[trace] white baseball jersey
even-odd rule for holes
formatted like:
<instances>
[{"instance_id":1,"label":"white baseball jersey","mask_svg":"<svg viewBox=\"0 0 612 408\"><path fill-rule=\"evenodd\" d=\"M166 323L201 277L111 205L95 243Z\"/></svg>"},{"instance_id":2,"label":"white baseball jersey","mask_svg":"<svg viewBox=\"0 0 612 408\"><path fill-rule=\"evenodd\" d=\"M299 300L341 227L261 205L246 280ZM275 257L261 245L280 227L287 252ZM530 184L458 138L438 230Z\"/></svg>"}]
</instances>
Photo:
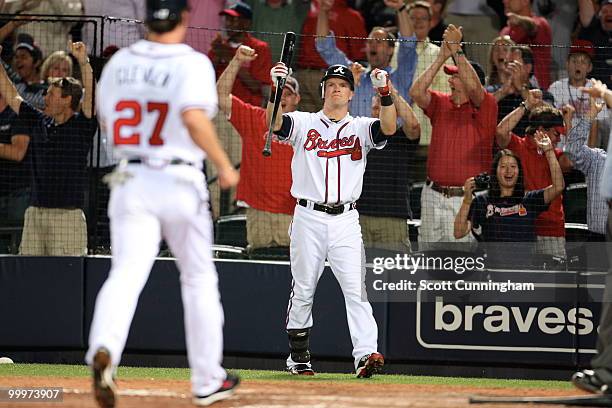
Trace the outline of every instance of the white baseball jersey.
<instances>
[{"instance_id":1,"label":"white baseball jersey","mask_svg":"<svg viewBox=\"0 0 612 408\"><path fill-rule=\"evenodd\" d=\"M139 298L159 250L160 240L165 240L178 262L185 317L186 343L191 370L192 390L195 395L208 395L219 389L227 375L221 366L223 345L223 312L218 289L218 279L212 256L212 223L208 208L206 184L202 172L194 166L175 161L186 161L200 165L206 155L192 140L182 120L182 112L189 109L204 109L211 118L216 113L217 97L213 67L207 57L182 44L161 44L143 40L119 51L104 68L97 96L99 117L120 156L127 158L139 158L142 162L120 165L112 175L108 214L110 221L113 258L111 271L97 297L86 360L90 364L95 353L101 347L108 349L114 366L119 364Z\"/></svg>"},{"instance_id":2,"label":"white baseball jersey","mask_svg":"<svg viewBox=\"0 0 612 408\"><path fill-rule=\"evenodd\" d=\"M186 44L163 44L142 40L117 52L105 67L99 83L97 95L97 107L101 125L112 139L115 152L122 158L139 157L169 159L180 159L195 163L201 163L206 155L192 140L182 121L181 114L185 109L198 108L205 110L211 119L216 114L218 101L216 92L210 89L210 84L215 82L215 72L209 59Z\"/></svg>"},{"instance_id":3,"label":"white baseball jersey","mask_svg":"<svg viewBox=\"0 0 612 408\"><path fill-rule=\"evenodd\" d=\"M366 157L371 148L383 148L386 142L375 145L372 136L372 125L379 119L362 117L353 117L348 114L340 121L334 123L321 111L314 113L296 111L284 114L293 121L287 138L294 148L292 163L292 175L293 181L291 189L292 196L299 199L306 199L318 203L330 205L338 205L356 201L360 197L366 165Z\"/></svg>"}]
</instances>

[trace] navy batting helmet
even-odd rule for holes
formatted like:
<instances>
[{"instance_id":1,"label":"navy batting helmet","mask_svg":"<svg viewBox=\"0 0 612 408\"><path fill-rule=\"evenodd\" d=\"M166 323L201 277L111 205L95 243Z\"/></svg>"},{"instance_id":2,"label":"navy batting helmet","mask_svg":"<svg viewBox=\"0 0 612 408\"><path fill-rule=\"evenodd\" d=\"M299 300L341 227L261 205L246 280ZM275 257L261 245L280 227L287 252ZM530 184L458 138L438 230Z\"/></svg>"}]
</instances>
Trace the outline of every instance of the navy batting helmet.
<instances>
[{"instance_id":1,"label":"navy batting helmet","mask_svg":"<svg viewBox=\"0 0 612 408\"><path fill-rule=\"evenodd\" d=\"M158 20L179 20L182 11L188 9L187 0L146 0L146 21L147 23Z\"/></svg>"},{"instance_id":2,"label":"navy batting helmet","mask_svg":"<svg viewBox=\"0 0 612 408\"><path fill-rule=\"evenodd\" d=\"M322 78L320 83L321 93L321 97L324 98L324 85L326 80L330 78L338 78L346 80L349 84L352 91L354 91L354 78L351 70L347 66L339 64L336 64L329 67Z\"/></svg>"}]
</instances>

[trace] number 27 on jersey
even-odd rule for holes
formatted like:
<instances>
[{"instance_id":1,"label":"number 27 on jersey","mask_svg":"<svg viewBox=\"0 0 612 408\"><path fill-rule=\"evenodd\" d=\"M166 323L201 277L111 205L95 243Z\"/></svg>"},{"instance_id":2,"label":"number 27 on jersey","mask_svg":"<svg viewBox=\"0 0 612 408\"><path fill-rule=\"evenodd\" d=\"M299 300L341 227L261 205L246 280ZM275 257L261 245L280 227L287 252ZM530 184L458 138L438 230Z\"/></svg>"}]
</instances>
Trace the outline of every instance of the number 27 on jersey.
<instances>
[{"instance_id":1,"label":"number 27 on jersey","mask_svg":"<svg viewBox=\"0 0 612 408\"><path fill-rule=\"evenodd\" d=\"M121 135L121 127L137 127L141 124L143 117L143 110L145 115L158 114L153 131L148 141L149 145L154 146L160 146L164 144L164 140L161 136L161 131L167 116L168 108L168 104L164 102L147 102L144 107L141 103L135 100L122 100L117 103L114 111L121 112L128 110L132 112L131 116L117 119L114 124L113 129L114 145L140 145L141 137L140 133L136 131L128 135Z\"/></svg>"}]
</instances>

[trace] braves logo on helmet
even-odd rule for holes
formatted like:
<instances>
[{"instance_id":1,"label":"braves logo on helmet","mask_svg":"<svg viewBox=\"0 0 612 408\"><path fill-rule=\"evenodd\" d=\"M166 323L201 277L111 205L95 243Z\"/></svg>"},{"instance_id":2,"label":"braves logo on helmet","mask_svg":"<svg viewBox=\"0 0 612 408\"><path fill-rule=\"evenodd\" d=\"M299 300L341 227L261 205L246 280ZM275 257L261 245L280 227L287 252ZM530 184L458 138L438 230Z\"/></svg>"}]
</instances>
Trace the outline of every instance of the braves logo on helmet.
<instances>
[{"instance_id":1,"label":"braves logo on helmet","mask_svg":"<svg viewBox=\"0 0 612 408\"><path fill-rule=\"evenodd\" d=\"M146 5L146 21L149 22L157 20L177 20L181 11L188 9L188 5L187 0L147 0Z\"/></svg>"},{"instance_id":2,"label":"braves logo on helmet","mask_svg":"<svg viewBox=\"0 0 612 408\"><path fill-rule=\"evenodd\" d=\"M354 91L354 78L352 72L349 68L344 65L336 64L329 67L322 78L320 84L321 93L321 97L324 98L324 85L326 80L330 78L338 78L346 80L349 84L352 91Z\"/></svg>"}]
</instances>

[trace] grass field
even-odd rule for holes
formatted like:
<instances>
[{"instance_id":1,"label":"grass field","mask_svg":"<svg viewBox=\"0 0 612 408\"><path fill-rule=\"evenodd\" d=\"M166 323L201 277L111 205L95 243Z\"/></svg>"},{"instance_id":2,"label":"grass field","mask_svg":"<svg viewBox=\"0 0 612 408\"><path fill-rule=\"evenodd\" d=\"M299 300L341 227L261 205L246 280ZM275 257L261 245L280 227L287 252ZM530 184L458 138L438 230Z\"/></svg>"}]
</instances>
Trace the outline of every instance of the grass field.
<instances>
[{"instance_id":1,"label":"grass field","mask_svg":"<svg viewBox=\"0 0 612 408\"><path fill-rule=\"evenodd\" d=\"M370 382L384 384L454 385L461 386L472 386L476 384L481 387L522 388L543 388L564 390L573 388L569 381L515 380L449 377L416 376L396 375L378 375L367 381ZM0 377L24 377L90 377L89 368L83 365L14 364L0 364ZM296 381L319 382L345 382L349 383L363 381L356 379L352 374L335 374L319 373L314 377L289 376L286 372L276 371L248 370L230 370L246 381ZM171 380L189 380L189 370L184 368L159 368L119 367L118 372L118 377L124 379Z\"/></svg>"}]
</instances>

